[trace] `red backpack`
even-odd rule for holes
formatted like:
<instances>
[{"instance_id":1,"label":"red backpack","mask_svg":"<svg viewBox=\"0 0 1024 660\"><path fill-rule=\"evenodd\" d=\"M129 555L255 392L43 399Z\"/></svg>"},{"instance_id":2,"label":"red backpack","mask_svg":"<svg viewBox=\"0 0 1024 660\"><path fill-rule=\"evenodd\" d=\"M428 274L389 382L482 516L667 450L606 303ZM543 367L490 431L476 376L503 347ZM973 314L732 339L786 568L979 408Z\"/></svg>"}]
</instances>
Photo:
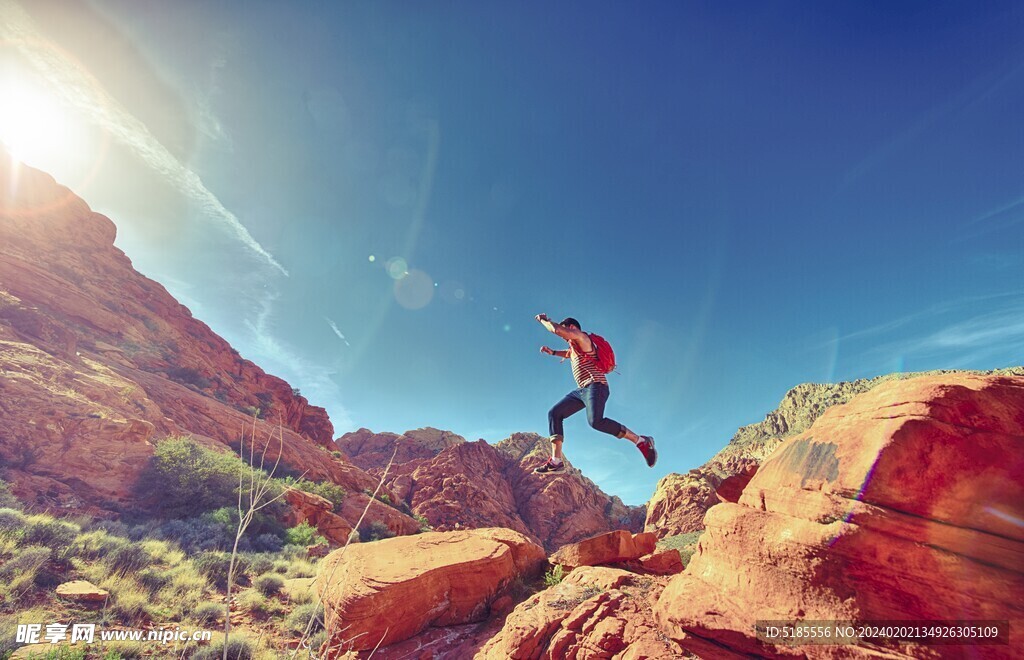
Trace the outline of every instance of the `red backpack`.
<instances>
[{"instance_id":1,"label":"red backpack","mask_svg":"<svg viewBox=\"0 0 1024 660\"><path fill-rule=\"evenodd\" d=\"M609 342L599 335L592 333L587 333L596 351L596 360L598 369L604 373L610 373L615 369L616 365L614 352Z\"/></svg>"}]
</instances>

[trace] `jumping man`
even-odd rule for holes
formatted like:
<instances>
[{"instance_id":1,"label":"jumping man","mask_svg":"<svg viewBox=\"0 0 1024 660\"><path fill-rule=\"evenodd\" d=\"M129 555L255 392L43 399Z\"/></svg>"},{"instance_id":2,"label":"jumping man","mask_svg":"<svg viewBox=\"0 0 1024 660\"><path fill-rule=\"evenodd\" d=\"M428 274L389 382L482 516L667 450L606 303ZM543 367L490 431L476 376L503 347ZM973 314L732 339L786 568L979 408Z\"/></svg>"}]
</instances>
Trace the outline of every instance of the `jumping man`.
<instances>
[{"instance_id":1,"label":"jumping man","mask_svg":"<svg viewBox=\"0 0 1024 660\"><path fill-rule=\"evenodd\" d=\"M651 467L655 465L658 456L651 436L639 436L618 422L604 416L604 408L610 393L606 376L598 366L596 347L588 334L583 332L578 321L570 317L557 324L551 321L546 314L540 314L535 317L545 328L568 342L568 350L553 350L545 345L540 349L542 353L570 359L574 378L578 387L568 394L548 412L549 427L552 455L546 463L534 471L538 473L558 472L564 469L564 457L562 452L564 419L586 407L589 426L605 433L627 439L635 444Z\"/></svg>"}]
</instances>

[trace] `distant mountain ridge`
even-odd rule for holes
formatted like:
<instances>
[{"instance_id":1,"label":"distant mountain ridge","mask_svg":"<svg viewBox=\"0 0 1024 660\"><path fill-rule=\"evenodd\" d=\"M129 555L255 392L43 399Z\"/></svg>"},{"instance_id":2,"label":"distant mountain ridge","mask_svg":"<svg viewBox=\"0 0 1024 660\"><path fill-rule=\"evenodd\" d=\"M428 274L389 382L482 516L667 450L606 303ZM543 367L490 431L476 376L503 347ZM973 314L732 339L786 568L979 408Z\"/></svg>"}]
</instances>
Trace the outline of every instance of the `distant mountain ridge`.
<instances>
[{"instance_id":1,"label":"distant mountain ridge","mask_svg":"<svg viewBox=\"0 0 1024 660\"><path fill-rule=\"evenodd\" d=\"M363 429L343 435L337 441L339 449L355 464L376 476L382 474L391 456L395 458L384 482L400 501L440 531L462 528L505 527L527 535L551 551L565 544L616 529L641 530L645 508L625 505L618 497L607 495L593 482L569 464L564 474L539 475L532 473L547 457L547 438L531 433L516 433L492 446L483 440L470 442L448 431L426 428L400 434L378 433Z\"/></svg>"}]
</instances>

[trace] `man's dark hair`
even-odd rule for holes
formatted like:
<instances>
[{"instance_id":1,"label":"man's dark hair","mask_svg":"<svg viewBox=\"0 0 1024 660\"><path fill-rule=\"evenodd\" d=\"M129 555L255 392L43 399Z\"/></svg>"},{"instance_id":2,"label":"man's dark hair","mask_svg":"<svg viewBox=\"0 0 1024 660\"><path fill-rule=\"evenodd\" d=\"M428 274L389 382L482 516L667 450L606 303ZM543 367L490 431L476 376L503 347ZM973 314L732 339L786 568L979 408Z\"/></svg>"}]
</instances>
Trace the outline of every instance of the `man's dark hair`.
<instances>
[{"instance_id":1,"label":"man's dark hair","mask_svg":"<svg viewBox=\"0 0 1024 660\"><path fill-rule=\"evenodd\" d=\"M569 325L573 326L579 330L582 330L580 323L576 319L571 317L568 317L561 321L560 325L565 326Z\"/></svg>"}]
</instances>

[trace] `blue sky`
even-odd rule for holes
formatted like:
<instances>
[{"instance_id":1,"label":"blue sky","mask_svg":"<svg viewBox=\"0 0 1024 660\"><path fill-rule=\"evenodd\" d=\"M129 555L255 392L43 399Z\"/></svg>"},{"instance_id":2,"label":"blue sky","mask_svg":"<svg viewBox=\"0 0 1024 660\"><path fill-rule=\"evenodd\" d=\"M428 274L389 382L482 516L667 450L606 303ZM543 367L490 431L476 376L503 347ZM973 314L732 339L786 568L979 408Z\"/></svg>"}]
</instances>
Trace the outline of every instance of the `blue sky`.
<instances>
[{"instance_id":1,"label":"blue sky","mask_svg":"<svg viewBox=\"0 0 1024 660\"><path fill-rule=\"evenodd\" d=\"M339 433L361 427L393 432L429 425L494 442L514 431L546 432L546 410L573 386L568 366L537 351L558 341L532 320L535 313L574 317L612 342L620 359L607 414L658 441L662 461L651 471L630 445L587 428L582 415L567 423L566 454L605 489L636 505L648 499L659 477L695 467L719 450L739 426L761 420L792 385L938 368L993 368L1021 364L1024 318L1024 8L1019 3L875 2L628 3L177 3L110 1L83 4L0 1L2 80L10 108L35 102L52 114L54 129L19 146L26 162L49 171L119 225L118 244L141 271L160 282L248 357L328 409Z\"/></svg>"}]
</instances>

